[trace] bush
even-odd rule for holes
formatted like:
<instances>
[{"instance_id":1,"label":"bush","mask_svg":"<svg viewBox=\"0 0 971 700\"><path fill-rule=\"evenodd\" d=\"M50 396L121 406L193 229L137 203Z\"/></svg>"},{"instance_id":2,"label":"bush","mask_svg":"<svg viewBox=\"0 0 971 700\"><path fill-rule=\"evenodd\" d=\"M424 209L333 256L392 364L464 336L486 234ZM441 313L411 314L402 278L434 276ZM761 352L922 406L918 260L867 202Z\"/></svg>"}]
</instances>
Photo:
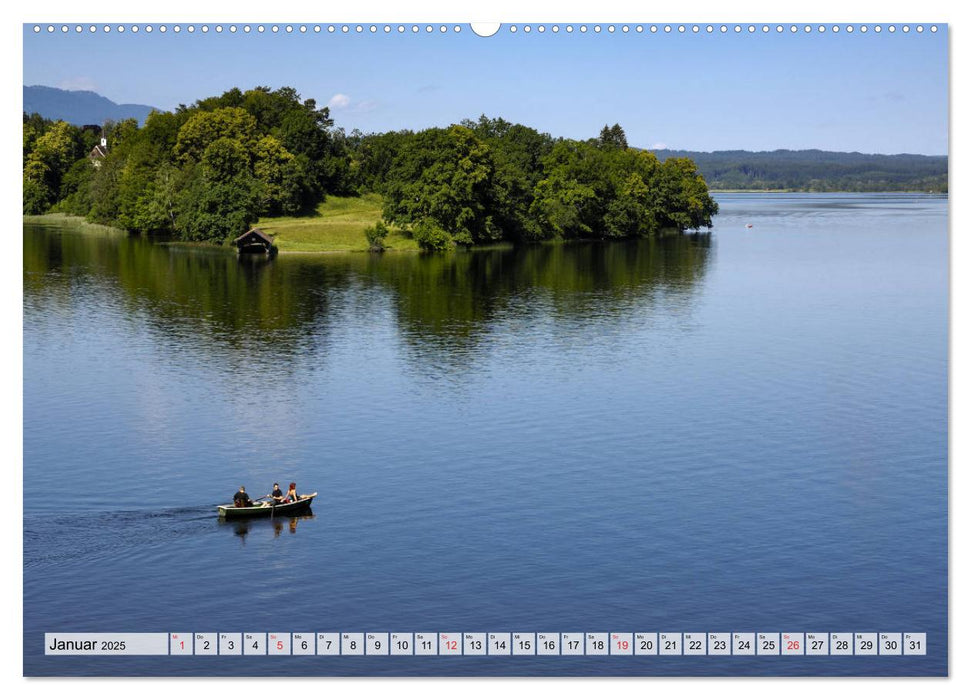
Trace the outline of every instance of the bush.
<instances>
[{"instance_id":1,"label":"bush","mask_svg":"<svg viewBox=\"0 0 971 700\"><path fill-rule=\"evenodd\" d=\"M413 227L413 237L422 250L431 251L445 251L450 249L455 245L450 234L428 218L424 218L417 224Z\"/></svg>"},{"instance_id":2,"label":"bush","mask_svg":"<svg viewBox=\"0 0 971 700\"><path fill-rule=\"evenodd\" d=\"M384 241L389 232L388 228L383 221L378 221L375 225L365 229L365 235L369 245L370 252L383 252L386 248Z\"/></svg>"}]
</instances>

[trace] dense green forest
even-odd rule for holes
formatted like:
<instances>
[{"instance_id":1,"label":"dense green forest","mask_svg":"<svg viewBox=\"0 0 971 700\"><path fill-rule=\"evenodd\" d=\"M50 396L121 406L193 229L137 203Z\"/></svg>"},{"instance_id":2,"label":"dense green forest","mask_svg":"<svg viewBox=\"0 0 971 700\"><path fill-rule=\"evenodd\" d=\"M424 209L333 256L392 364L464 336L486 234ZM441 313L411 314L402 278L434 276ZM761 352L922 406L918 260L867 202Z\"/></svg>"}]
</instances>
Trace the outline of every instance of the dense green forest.
<instances>
[{"instance_id":1,"label":"dense green forest","mask_svg":"<svg viewBox=\"0 0 971 700\"><path fill-rule=\"evenodd\" d=\"M272 90L263 88L242 92L238 88L172 112L152 112L141 129L134 119L106 124L107 155L91 157L90 150L101 138L100 130L44 120L35 115L24 117L24 213L59 211L133 231L170 233L184 240L221 241L241 234L261 214L291 214L346 186L349 163L340 132L335 130L326 108L318 109L313 100L301 101L293 89Z\"/></svg>"},{"instance_id":2,"label":"dense green forest","mask_svg":"<svg viewBox=\"0 0 971 700\"><path fill-rule=\"evenodd\" d=\"M948 192L948 156L931 156L907 154L888 155L833 152L817 150L781 150L762 152L736 151L696 152L690 151L659 150L654 152L659 158L678 157L692 159L710 187L717 190L734 189L805 191L899 191Z\"/></svg>"},{"instance_id":3,"label":"dense green forest","mask_svg":"<svg viewBox=\"0 0 971 700\"><path fill-rule=\"evenodd\" d=\"M302 98L292 89L259 87L244 92L236 88L170 112L152 112L141 128L134 119L104 125L107 154L91 153L102 137L101 127L78 127L25 114L23 141L23 213L65 212L132 231L167 234L182 240L224 242L242 233L261 216L310 214L329 195L381 194L384 222L411 234L422 248L431 249L496 241L641 237L710 226L718 207L691 159L672 157L660 162L654 154L628 147L622 127L605 127L598 137L583 141L556 138L529 127L484 117L443 128L373 134L347 133L335 126L327 108Z\"/></svg>"}]
</instances>

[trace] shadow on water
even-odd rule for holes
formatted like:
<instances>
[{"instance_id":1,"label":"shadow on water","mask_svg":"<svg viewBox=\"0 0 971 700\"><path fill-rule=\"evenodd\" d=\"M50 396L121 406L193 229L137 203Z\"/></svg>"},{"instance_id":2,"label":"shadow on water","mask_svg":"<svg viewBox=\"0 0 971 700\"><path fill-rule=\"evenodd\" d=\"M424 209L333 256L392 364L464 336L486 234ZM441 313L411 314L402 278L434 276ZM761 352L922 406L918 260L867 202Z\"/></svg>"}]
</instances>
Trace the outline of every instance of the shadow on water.
<instances>
[{"instance_id":1,"label":"shadow on water","mask_svg":"<svg viewBox=\"0 0 971 700\"><path fill-rule=\"evenodd\" d=\"M459 252L440 255L382 255L343 254L237 258L233 252L216 249L159 245L138 237L87 235L68 225L24 224L24 302L43 311L89 303L120 308L132 322L151 330L156 341L182 352L201 352L201 359L244 371L259 371L269 365L286 372L308 357L328 350L334 336L353 322L367 329L376 315L389 312L414 359L457 358L466 363L488 349L492 332L498 323L623 324L634 313L670 313L670 307L656 308L673 296L685 300L707 272L712 245L710 234L633 241L580 243Z\"/></svg>"}]
</instances>

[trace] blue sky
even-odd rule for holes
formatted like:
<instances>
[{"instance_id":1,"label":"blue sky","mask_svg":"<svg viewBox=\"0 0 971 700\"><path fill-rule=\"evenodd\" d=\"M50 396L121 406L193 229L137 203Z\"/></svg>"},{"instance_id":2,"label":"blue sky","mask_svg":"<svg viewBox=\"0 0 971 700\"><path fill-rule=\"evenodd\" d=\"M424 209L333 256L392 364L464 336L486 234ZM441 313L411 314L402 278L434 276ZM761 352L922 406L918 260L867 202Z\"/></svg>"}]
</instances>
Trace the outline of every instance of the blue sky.
<instances>
[{"instance_id":1,"label":"blue sky","mask_svg":"<svg viewBox=\"0 0 971 700\"><path fill-rule=\"evenodd\" d=\"M509 32L507 27L489 39L475 36L465 24L461 33L356 34L272 33L150 33L34 33L31 25L24 25L24 84L95 90L116 102L146 103L166 110L235 87L290 85L320 104L330 103L337 126L372 131L445 125L484 113L533 126L556 136L593 137L605 123L621 123L632 145L697 150L807 148L866 152L944 154L948 149L948 69L946 24L937 32L866 32L775 32L709 33L642 33L572 32Z\"/></svg>"}]
</instances>

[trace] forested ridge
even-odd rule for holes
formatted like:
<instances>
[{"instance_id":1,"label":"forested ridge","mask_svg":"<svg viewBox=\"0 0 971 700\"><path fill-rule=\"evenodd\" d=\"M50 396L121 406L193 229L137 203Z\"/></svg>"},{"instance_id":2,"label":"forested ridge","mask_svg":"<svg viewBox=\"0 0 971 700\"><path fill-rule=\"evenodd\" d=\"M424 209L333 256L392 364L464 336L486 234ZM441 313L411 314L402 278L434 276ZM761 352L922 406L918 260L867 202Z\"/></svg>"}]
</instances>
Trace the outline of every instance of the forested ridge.
<instances>
[{"instance_id":1,"label":"forested ridge","mask_svg":"<svg viewBox=\"0 0 971 700\"><path fill-rule=\"evenodd\" d=\"M655 150L658 158L683 157L692 159L710 187L717 190L736 189L805 191L895 191L948 192L948 157L907 154L892 155L837 152L817 150L781 150L757 152L735 150L707 152L668 150Z\"/></svg>"},{"instance_id":2,"label":"forested ridge","mask_svg":"<svg viewBox=\"0 0 971 700\"><path fill-rule=\"evenodd\" d=\"M95 92L87 90L68 90L40 85L23 85L23 110L28 114L37 113L49 119L60 120L79 126L87 124L100 124L109 119L117 121L129 118L135 118L141 123L155 108L148 105L126 103L119 104Z\"/></svg>"}]
</instances>

